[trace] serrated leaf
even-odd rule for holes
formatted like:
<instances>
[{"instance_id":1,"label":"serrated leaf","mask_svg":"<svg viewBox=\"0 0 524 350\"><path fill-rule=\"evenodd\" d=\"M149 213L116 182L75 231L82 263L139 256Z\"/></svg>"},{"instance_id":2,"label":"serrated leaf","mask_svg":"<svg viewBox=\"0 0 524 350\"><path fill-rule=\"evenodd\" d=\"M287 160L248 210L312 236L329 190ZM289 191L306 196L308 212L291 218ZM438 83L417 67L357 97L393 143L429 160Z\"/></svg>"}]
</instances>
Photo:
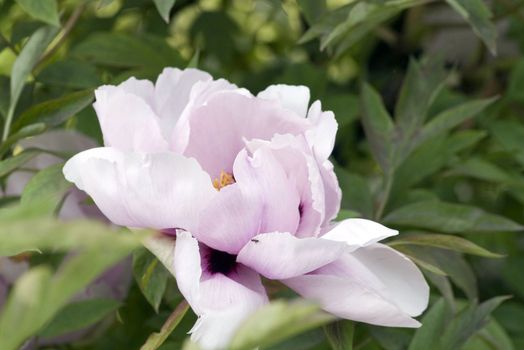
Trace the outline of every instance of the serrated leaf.
<instances>
[{"instance_id":1,"label":"serrated leaf","mask_svg":"<svg viewBox=\"0 0 524 350\"><path fill-rule=\"evenodd\" d=\"M438 201L425 201L407 205L395 210L387 215L384 219L385 224L407 226L431 230L436 232L455 233L508 232L523 230L523 226L505 217L494 214L490 214L479 208L460 204L455 204Z\"/></svg>"},{"instance_id":2,"label":"serrated leaf","mask_svg":"<svg viewBox=\"0 0 524 350\"><path fill-rule=\"evenodd\" d=\"M474 32L479 36L486 45L492 54L495 55L497 50L496 45L497 32L496 27L491 20L492 16L492 13L483 0L446 0L448 4L454 8L465 20L469 22L472 27Z\"/></svg>"},{"instance_id":3,"label":"serrated leaf","mask_svg":"<svg viewBox=\"0 0 524 350\"><path fill-rule=\"evenodd\" d=\"M428 246L447 249L468 254L476 255L491 258L499 258L504 256L502 255L493 253L483 248L468 240L457 236L426 233L422 233L416 234L403 235L399 238L387 243L391 246L404 245L415 245Z\"/></svg>"},{"instance_id":4,"label":"serrated leaf","mask_svg":"<svg viewBox=\"0 0 524 350\"><path fill-rule=\"evenodd\" d=\"M333 320L333 316L320 311L318 307L312 304L302 301L297 301L289 303L282 301L275 301L255 311L239 328L234 336L228 349L235 350L250 350L257 347L265 347L276 343L292 336L327 323Z\"/></svg>"},{"instance_id":5,"label":"serrated leaf","mask_svg":"<svg viewBox=\"0 0 524 350\"><path fill-rule=\"evenodd\" d=\"M14 125L13 130L18 130L26 125L38 122L44 123L49 127L58 126L74 115L90 105L94 98L92 90L86 90L69 94L59 98L43 102L33 106L23 112Z\"/></svg>"},{"instance_id":6,"label":"serrated leaf","mask_svg":"<svg viewBox=\"0 0 524 350\"><path fill-rule=\"evenodd\" d=\"M170 12L173 7L175 4L176 0L153 0L158 11L160 15L164 20L167 23L169 23L170 17Z\"/></svg>"},{"instance_id":7,"label":"serrated leaf","mask_svg":"<svg viewBox=\"0 0 524 350\"><path fill-rule=\"evenodd\" d=\"M86 328L98 322L116 310L121 305L118 301L110 299L102 299L91 299L74 302L67 305L61 310L58 313L55 317L43 330L39 332L39 337L49 338L63 335Z\"/></svg>"},{"instance_id":8,"label":"serrated leaf","mask_svg":"<svg viewBox=\"0 0 524 350\"><path fill-rule=\"evenodd\" d=\"M374 157L386 174L392 168L394 160L394 151L392 141L393 140L394 126L391 118L385 107L379 94L368 84L364 84L362 90L361 95L362 121L370 147Z\"/></svg>"},{"instance_id":9,"label":"serrated leaf","mask_svg":"<svg viewBox=\"0 0 524 350\"><path fill-rule=\"evenodd\" d=\"M167 281L170 275L168 271L163 266L155 256L150 253L145 249L139 249L133 255L133 273L140 289L147 300L157 312L159 307L167 285Z\"/></svg>"},{"instance_id":10,"label":"serrated leaf","mask_svg":"<svg viewBox=\"0 0 524 350\"><path fill-rule=\"evenodd\" d=\"M16 1L24 11L34 18L41 21L54 26L60 26L57 3L56 0L16 0Z\"/></svg>"}]
</instances>

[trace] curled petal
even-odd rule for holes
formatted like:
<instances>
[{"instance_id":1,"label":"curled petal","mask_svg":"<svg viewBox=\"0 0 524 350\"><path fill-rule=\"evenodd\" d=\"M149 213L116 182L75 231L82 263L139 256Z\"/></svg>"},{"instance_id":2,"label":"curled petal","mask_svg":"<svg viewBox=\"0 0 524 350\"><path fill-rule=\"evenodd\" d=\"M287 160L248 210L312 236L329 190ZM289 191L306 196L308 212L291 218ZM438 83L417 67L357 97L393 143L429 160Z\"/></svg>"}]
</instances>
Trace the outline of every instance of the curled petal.
<instances>
[{"instance_id":1,"label":"curled petal","mask_svg":"<svg viewBox=\"0 0 524 350\"><path fill-rule=\"evenodd\" d=\"M385 238L392 236L397 235L398 231L390 229L380 224L370 220L356 218L354 219L347 219L339 223L332 229L322 236L322 239L324 239L346 243L349 248L349 251L354 251L361 247L364 247L377 242Z\"/></svg>"},{"instance_id":2,"label":"curled petal","mask_svg":"<svg viewBox=\"0 0 524 350\"><path fill-rule=\"evenodd\" d=\"M338 260L309 274L281 281L304 297L319 302L324 310L340 317L371 324L396 327L419 327L420 323L412 318L420 314L427 306L429 294L429 289L422 275L416 266L407 258L390 248L379 244L375 244L345 255Z\"/></svg>"},{"instance_id":3,"label":"curled petal","mask_svg":"<svg viewBox=\"0 0 524 350\"><path fill-rule=\"evenodd\" d=\"M268 86L266 89L258 93L257 97L270 100L276 100L285 108L296 113L298 116L305 117L307 112L310 96L309 88L305 86L298 86L282 84Z\"/></svg>"},{"instance_id":4,"label":"curled petal","mask_svg":"<svg viewBox=\"0 0 524 350\"><path fill-rule=\"evenodd\" d=\"M208 176L194 159L189 159L173 153L161 153L147 154L125 153L113 148L95 148L78 154L69 160L64 167L64 174L67 179L89 194L103 213L115 224L131 227L143 227L159 229L174 228L183 228L189 230L195 226L202 206L209 202L216 193Z\"/></svg>"},{"instance_id":5,"label":"curled petal","mask_svg":"<svg viewBox=\"0 0 524 350\"><path fill-rule=\"evenodd\" d=\"M335 142L336 134L338 128L338 124L335 119L334 113L330 111L323 112L321 109L321 105L320 101L315 101L310 108L308 112L307 118L312 124L314 126L307 130L306 135L309 144L318 158L322 161L328 159L333 150Z\"/></svg>"}]
</instances>

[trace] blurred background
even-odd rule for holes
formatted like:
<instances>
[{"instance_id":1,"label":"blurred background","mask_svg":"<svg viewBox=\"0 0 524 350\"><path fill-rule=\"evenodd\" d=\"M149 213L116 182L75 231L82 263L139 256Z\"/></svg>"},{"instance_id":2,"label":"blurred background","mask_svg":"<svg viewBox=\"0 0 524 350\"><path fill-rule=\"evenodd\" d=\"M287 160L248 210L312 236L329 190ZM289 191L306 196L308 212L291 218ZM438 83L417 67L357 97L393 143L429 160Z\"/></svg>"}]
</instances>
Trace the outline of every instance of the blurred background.
<instances>
[{"instance_id":1,"label":"blurred background","mask_svg":"<svg viewBox=\"0 0 524 350\"><path fill-rule=\"evenodd\" d=\"M55 209L47 216L100 218L88 199L72 192L60 173L60 163L78 150L102 143L101 134L92 105L93 89L103 84L116 84L132 76L154 80L164 67L198 67L256 93L270 84L283 83L309 86L313 100L320 99L324 110L334 110L339 128L333 159L343 193L341 218L357 216L374 219L403 232L389 243L412 258L422 269L432 287L432 303L419 330L390 329L346 322L305 329L291 337L269 339L263 349L352 349L434 349L524 349L524 172L524 1L520 0L388 0L91 0L0 0L0 115L3 120L3 138L0 147L0 206L5 207L44 196L55 199ZM10 346L53 349L139 349L151 333L159 330L180 299L175 283L153 257L142 248L126 246L75 287L88 296L72 292L44 313L40 321L26 328ZM76 243L59 247L42 240L45 252L0 259L0 275L6 295L23 272L47 265L52 275L64 260L75 260ZM21 321L19 312L30 313L31 308L17 308L14 296L10 308L0 306L0 340L7 323L15 333ZM0 215L0 229L8 226L21 232L38 231L38 227L28 228L26 212L7 211ZM188 313L161 349L180 349L195 316ZM100 273L133 251L119 266L117 281ZM0 233L0 246L10 238Z\"/></svg>"}]
</instances>

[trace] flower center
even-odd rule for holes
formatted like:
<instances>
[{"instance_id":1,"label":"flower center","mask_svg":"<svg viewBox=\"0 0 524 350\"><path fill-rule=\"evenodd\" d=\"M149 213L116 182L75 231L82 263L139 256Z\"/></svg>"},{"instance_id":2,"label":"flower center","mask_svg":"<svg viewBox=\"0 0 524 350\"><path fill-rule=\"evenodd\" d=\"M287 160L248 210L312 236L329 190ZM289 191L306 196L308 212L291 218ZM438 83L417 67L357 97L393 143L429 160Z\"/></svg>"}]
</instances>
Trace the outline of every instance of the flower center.
<instances>
[{"instance_id":1,"label":"flower center","mask_svg":"<svg viewBox=\"0 0 524 350\"><path fill-rule=\"evenodd\" d=\"M219 177L213 180L213 186L219 191L224 187L225 187L234 183L235 183L235 180L233 175L229 173L222 171L221 171Z\"/></svg>"},{"instance_id":2,"label":"flower center","mask_svg":"<svg viewBox=\"0 0 524 350\"><path fill-rule=\"evenodd\" d=\"M236 265L236 256L220 251L212 249L209 254L208 259L208 269L212 274L219 273L226 275L234 269Z\"/></svg>"}]
</instances>

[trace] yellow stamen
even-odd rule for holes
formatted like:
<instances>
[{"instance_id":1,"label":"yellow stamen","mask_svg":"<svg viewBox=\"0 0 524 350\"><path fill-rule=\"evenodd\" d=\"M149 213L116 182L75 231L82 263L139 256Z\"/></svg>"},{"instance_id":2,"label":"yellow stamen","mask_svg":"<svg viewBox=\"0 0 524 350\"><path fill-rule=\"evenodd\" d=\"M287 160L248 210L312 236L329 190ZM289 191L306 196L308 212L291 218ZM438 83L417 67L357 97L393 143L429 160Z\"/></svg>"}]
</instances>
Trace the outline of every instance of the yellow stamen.
<instances>
[{"instance_id":1,"label":"yellow stamen","mask_svg":"<svg viewBox=\"0 0 524 350\"><path fill-rule=\"evenodd\" d=\"M219 191L224 187L225 187L234 183L235 183L235 180L232 174L222 171L221 171L219 177L213 180L213 186Z\"/></svg>"}]
</instances>

